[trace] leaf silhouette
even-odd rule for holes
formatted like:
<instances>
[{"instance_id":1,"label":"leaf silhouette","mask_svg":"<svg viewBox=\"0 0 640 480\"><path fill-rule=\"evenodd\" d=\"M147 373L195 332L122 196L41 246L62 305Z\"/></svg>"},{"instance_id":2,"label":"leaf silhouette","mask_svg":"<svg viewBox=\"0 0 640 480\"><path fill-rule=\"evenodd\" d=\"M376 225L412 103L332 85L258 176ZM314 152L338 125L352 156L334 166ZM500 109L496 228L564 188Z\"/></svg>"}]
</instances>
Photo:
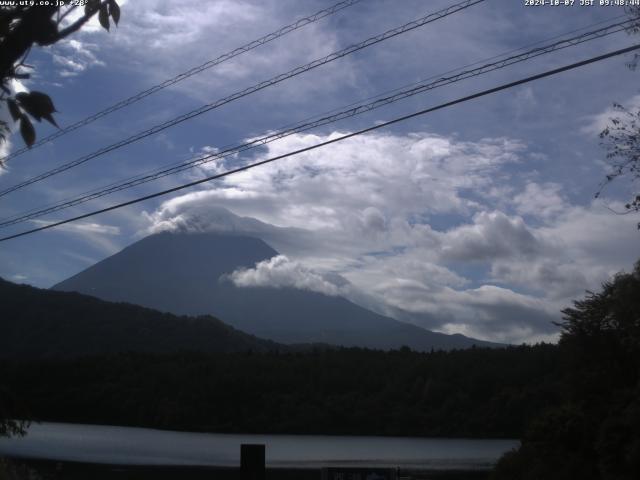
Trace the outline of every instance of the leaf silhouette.
<instances>
[{"instance_id":1,"label":"leaf silhouette","mask_svg":"<svg viewBox=\"0 0 640 480\"><path fill-rule=\"evenodd\" d=\"M22 116L20 123L20 132L23 139L29 148L35 143L36 135L35 130L31 122L28 117Z\"/></svg>"},{"instance_id":2,"label":"leaf silhouette","mask_svg":"<svg viewBox=\"0 0 640 480\"><path fill-rule=\"evenodd\" d=\"M38 91L33 91L26 93L23 92L16 95L16 99L19 103L21 107L25 109L28 113L38 121L39 121L43 118L56 126L58 126L52 116L52 114L57 111L51 99L48 95Z\"/></svg>"},{"instance_id":3,"label":"leaf silhouette","mask_svg":"<svg viewBox=\"0 0 640 480\"><path fill-rule=\"evenodd\" d=\"M102 4L100 8L98 16L99 23L100 23L102 27L109 31L110 26L109 21L109 10L107 4Z\"/></svg>"},{"instance_id":4,"label":"leaf silhouette","mask_svg":"<svg viewBox=\"0 0 640 480\"><path fill-rule=\"evenodd\" d=\"M14 99L10 98L8 100L7 98L7 103L10 114L14 121L18 121L23 115L18 105Z\"/></svg>"},{"instance_id":5,"label":"leaf silhouette","mask_svg":"<svg viewBox=\"0 0 640 480\"><path fill-rule=\"evenodd\" d=\"M109 8L109 12L116 26L118 25L120 17L120 8L116 1L117 0L109 0L108 2Z\"/></svg>"}]
</instances>

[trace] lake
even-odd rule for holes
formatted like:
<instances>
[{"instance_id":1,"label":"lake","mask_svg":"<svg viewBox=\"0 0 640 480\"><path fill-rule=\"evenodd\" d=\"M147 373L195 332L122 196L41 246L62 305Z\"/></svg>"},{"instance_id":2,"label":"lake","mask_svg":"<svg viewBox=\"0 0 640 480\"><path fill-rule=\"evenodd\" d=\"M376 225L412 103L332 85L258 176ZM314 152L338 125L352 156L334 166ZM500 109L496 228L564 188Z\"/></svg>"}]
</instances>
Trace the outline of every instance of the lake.
<instances>
[{"instance_id":1,"label":"lake","mask_svg":"<svg viewBox=\"0 0 640 480\"><path fill-rule=\"evenodd\" d=\"M266 463L269 468L320 468L326 466L363 466L394 467L430 470L474 470L490 468L503 453L518 446L519 440L415 438L399 437L296 435L218 434L179 432L127 427L50 423L32 424L25 438L0 438L0 455L41 459L122 465L200 466L235 467L239 465L240 445L244 443L261 443L266 445Z\"/></svg>"}]
</instances>

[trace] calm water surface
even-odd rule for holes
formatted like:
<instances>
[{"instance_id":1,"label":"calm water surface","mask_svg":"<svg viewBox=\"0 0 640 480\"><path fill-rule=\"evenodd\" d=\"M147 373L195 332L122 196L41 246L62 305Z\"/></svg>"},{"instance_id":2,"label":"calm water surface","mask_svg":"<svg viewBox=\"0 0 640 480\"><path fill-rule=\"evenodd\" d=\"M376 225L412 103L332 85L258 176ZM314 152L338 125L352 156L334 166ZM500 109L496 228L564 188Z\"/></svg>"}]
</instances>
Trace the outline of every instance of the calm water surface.
<instances>
[{"instance_id":1,"label":"calm water surface","mask_svg":"<svg viewBox=\"0 0 640 480\"><path fill-rule=\"evenodd\" d=\"M209 434L177 432L138 428L54 423L33 424L24 438L0 439L0 455L97 463L135 465L168 465L239 466L240 443L265 443L267 467L298 468L318 468L324 466L352 466L363 465L429 469L489 469L503 453L520 445L518 440L448 439L357 436Z\"/></svg>"}]
</instances>

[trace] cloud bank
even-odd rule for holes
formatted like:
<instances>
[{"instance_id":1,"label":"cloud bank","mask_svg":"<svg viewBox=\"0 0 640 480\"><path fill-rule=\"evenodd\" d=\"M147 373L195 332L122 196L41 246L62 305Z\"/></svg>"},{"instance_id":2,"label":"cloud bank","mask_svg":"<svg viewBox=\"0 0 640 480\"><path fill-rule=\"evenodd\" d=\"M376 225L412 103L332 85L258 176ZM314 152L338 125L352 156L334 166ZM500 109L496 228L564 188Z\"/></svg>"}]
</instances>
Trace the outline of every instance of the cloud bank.
<instances>
[{"instance_id":1,"label":"cloud bank","mask_svg":"<svg viewBox=\"0 0 640 480\"><path fill-rule=\"evenodd\" d=\"M527 145L510 138L490 138L472 142L425 133L404 134L370 134L225 178L211 187L168 200L148 216L152 231L171 229L226 231L260 236L284 255L259 264L254 269L235 272L232 278L239 286L271 285L303 288L331 295L340 294L377 311L439 331L466 334L480 338L510 342L555 340L560 311L587 288L595 288L612 273L631 265L638 253L633 219L618 218L597 204L571 205L561 184L535 181L512 171L527 155ZM267 151L251 158L233 160L237 162L260 160L336 137L340 132L323 135L296 135L268 146ZM341 275L354 288L343 290L326 280L326 275Z\"/></svg>"}]
</instances>

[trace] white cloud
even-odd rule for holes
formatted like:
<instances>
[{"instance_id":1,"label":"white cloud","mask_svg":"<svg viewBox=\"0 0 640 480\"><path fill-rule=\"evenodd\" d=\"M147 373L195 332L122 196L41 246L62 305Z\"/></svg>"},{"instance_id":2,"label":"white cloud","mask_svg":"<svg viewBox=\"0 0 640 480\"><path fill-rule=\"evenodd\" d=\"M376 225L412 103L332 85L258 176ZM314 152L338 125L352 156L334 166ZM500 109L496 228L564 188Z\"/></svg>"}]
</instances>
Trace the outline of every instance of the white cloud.
<instances>
[{"instance_id":1,"label":"white cloud","mask_svg":"<svg viewBox=\"0 0 640 480\"><path fill-rule=\"evenodd\" d=\"M488 261L500 258L510 258L522 256L527 257L536 256L540 251L541 245L520 217L510 217L501 212L480 212L473 217L473 224L460 226L447 232L442 241L442 252L444 258L459 261Z\"/></svg>"},{"instance_id":2,"label":"white cloud","mask_svg":"<svg viewBox=\"0 0 640 480\"><path fill-rule=\"evenodd\" d=\"M148 0L137 0L123 6L121 24L107 35L94 19L74 37L84 42L99 43L106 54L110 50L126 51L127 63L122 63L115 59L114 63L125 71L130 68L138 76L142 70L148 85L159 83L172 76L218 57L311 13L308 4L286 3L279 0L220 0L203 2L194 0L176 2ZM276 40L251 52L238 56L184 82L177 84L175 88L198 101L212 101L231 88L246 87L257 81L261 81L342 48L335 32L322 21L305 27L288 35L287 40ZM326 89L333 91L355 80L349 59L342 59L335 65L323 67L323 79L302 83L289 81L286 90L273 89L272 98L293 101L306 101L313 92Z\"/></svg>"},{"instance_id":3,"label":"white cloud","mask_svg":"<svg viewBox=\"0 0 640 480\"><path fill-rule=\"evenodd\" d=\"M434 330L471 334L479 338L515 342L555 339L560 310L587 288L594 289L611 274L630 265L640 254L633 219L614 216L595 204L580 206L569 203L559 182L532 182L527 175L512 176L509 172L527 152L520 142L509 139L484 139L472 143L425 133L401 135L389 134L365 135L228 177L201 190L167 200L156 211L147 214L151 230L176 229L241 233L259 236L288 258L265 262L237 277L247 284L301 286L330 294L339 294L375 310ZM337 137L339 133L325 135L295 135L267 146L266 151L236 162L261 160ZM335 273L348 280L347 290L326 279ZM434 227L444 220L446 226Z\"/></svg>"},{"instance_id":4,"label":"white cloud","mask_svg":"<svg viewBox=\"0 0 640 480\"><path fill-rule=\"evenodd\" d=\"M476 201L460 194L467 189L483 189L493 183L493 175L503 163L517 161L518 152L523 148L518 142L502 139L486 139L476 143L462 142L427 134L402 136L386 135L372 135L362 136L231 176L220 181L217 188L206 193L209 201L231 208L236 212L249 214L276 225L315 229L320 228L362 229L371 228L374 214L378 219L378 231L387 230L383 219L387 214L407 216L413 214L456 212L469 212L476 208ZM266 154L259 155L258 160L278 155L338 137L342 133L334 133L326 136L308 134L294 135L270 145Z\"/></svg>"},{"instance_id":5,"label":"white cloud","mask_svg":"<svg viewBox=\"0 0 640 480\"><path fill-rule=\"evenodd\" d=\"M513 198L517 213L545 220L550 220L568 208L568 203L563 194L563 186L558 183L552 182L548 182L541 184L534 182L528 182L523 190Z\"/></svg>"},{"instance_id":6,"label":"white cloud","mask_svg":"<svg viewBox=\"0 0 640 480\"><path fill-rule=\"evenodd\" d=\"M552 322L560 319L560 312L543 300L516 293L508 289L490 285L484 285L476 289L461 291L444 290L437 298L443 304L443 310L449 310L449 314L454 321L443 325L440 329L447 333L461 333L476 337L511 343L518 343L524 340L531 341L553 340L557 338L557 331Z\"/></svg>"},{"instance_id":7,"label":"white cloud","mask_svg":"<svg viewBox=\"0 0 640 480\"><path fill-rule=\"evenodd\" d=\"M228 211L220 207L218 202L214 200L208 191L201 191L188 194L166 201L154 212L150 214L146 212L142 213L150 223L150 227L146 233L151 234L163 231L175 231L260 234L270 231L270 226L251 218L241 217L230 215Z\"/></svg>"},{"instance_id":8,"label":"white cloud","mask_svg":"<svg viewBox=\"0 0 640 480\"><path fill-rule=\"evenodd\" d=\"M298 262L291 261L285 255L279 255L270 259L257 263L254 269L240 269L233 272L229 275L229 279L238 287L258 287L281 288L287 287L321 293L330 296L336 296L340 294L339 287L325 279L320 275L305 267Z\"/></svg>"},{"instance_id":9,"label":"white cloud","mask_svg":"<svg viewBox=\"0 0 640 480\"><path fill-rule=\"evenodd\" d=\"M624 268L629 268L640 255L640 245L638 241L637 216L631 215L616 215L606 208L599 202L595 201L588 205L583 207L575 205L565 211L555 224L539 228L540 235L560 253L563 249L569 251L574 258L580 258L579 264L594 267L598 264L606 265L608 274L612 274ZM622 210L622 205L614 203L613 207L618 207Z\"/></svg>"},{"instance_id":10,"label":"white cloud","mask_svg":"<svg viewBox=\"0 0 640 480\"><path fill-rule=\"evenodd\" d=\"M121 249L121 245L109 237L119 237L121 233L120 227L90 222L74 222L61 225L55 228L55 231L71 234L84 240L90 245L103 253L109 254L113 254L117 252ZM53 222L41 220L30 220L35 226L45 226Z\"/></svg>"},{"instance_id":11,"label":"white cloud","mask_svg":"<svg viewBox=\"0 0 640 480\"><path fill-rule=\"evenodd\" d=\"M568 205L555 220L533 229L541 247L540 253L535 259L513 258L495 261L491 267L491 273L494 280L543 293L549 299L566 305L571 298L579 297L588 289L597 289L599 284L617 272L629 268L640 255L636 225L638 219L631 216L616 216L597 202L584 206Z\"/></svg>"},{"instance_id":12,"label":"white cloud","mask_svg":"<svg viewBox=\"0 0 640 480\"><path fill-rule=\"evenodd\" d=\"M511 259L507 261L502 260L494 262L491 266L491 276L494 281L509 285L523 287L538 293L546 294L547 298L554 300L566 301L566 299L581 295L584 291L594 284L594 278L588 278L584 271L584 265L579 266L575 264L565 263L566 260L542 257L533 261L519 261ZM602 271L595 278L602 278Z\"/></svg>"},{"instance_id":13,"label":"white cloud","mask_svg":"<svg viewBox=\"0 0 640 480\"><path fill-rule=\"evenodd\" d=\"M53 47L51 51L54 64L60 68L58 74L62 77L74 77L84 72L91 67L106 65L104 61L98 59L97 54L99 48L97 44L89 42L85 42L75 39L68 39L60 42Z\"/></svg>"},{"instance_id":14,"label":"white cloud","mask_svg":"<svg viewBox=\"0 0 640 480\"><path fill-rule=\"evenodd\" d=\"M120 228L115 226L105 225L94 223L67 223L57 228L60 230L88 233L93 233L109 235L120 235ZM51 223L46 221L38 220L32 220L33 223L37 225L47 225Z\"/></svg>"}]
</instances>

